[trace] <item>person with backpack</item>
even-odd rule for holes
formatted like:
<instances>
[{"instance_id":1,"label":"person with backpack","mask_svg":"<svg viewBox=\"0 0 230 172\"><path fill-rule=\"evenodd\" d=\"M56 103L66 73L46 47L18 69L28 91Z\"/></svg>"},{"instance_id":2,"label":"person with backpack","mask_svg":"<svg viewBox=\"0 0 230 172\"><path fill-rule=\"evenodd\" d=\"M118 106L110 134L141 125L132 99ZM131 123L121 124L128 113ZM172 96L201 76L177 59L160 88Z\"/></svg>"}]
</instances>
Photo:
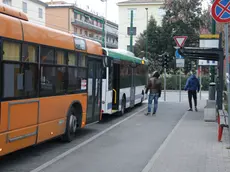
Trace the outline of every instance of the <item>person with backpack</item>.
<instances>
[{"instance_id":1,"label":"person with backpack","mask_svg":"<svg viewBox=\"0 0 230 172\"><path fill-rule=\"evenodd\" d=\"M155 115L158 108L158 100L160 96L161 98L161 80L159 79L160 75L156 70L150 78L150 80L149 78L148 84L146 88L145 94L147 94L149 90L150 91L148 101L148 111L146 115L152 114L151 113L152 105L152 101L154 101L154 107L152 115Z\"/></svg>"},{"instance_id":2,"label":"person with backpack","mask_svg":"<svg viewBox=\"0 0 230 172\"><path fill-rule=\"evenodd\" d=\"M200 84L198 79L195 75L194 72L191 72L191 76L188 78L184 89L186 90L184 91L188 91L188 95L189 107L188 111L193 111L192 104L192 97L194 101L195 111L197 111L197 92L201 91L200 90Z\"/></svg>"}]
</instances>

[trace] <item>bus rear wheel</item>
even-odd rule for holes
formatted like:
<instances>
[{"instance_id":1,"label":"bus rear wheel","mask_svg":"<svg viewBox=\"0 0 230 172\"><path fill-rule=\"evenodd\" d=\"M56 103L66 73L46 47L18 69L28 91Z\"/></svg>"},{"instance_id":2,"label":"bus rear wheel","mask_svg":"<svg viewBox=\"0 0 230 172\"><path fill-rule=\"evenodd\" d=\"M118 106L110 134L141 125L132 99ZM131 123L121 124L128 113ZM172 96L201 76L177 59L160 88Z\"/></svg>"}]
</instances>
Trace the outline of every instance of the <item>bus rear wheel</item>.
<instances>
[{"instance_id":1,"label":"bus rear wheel","mask_svg":"<svg viewBox=\"0 0 230 172\"><path fill-rule=\"evenodd\" d=\"M76 136L76 132L78 127L79 120L78 115L80 114L76 114L76 112L75 108L71 107L71 108L68 114L66 124L66 129L65 134L64 134L62 139L67 142L71 142Z\"/></svg>"},{"instance_id":2,"label":"bus rear wheel","mask_svg":"<svg viewBox=\"0 0 230 172\"><path fill-rule=\"evenodd\" d=\"M125 114L126 106L126 101L124 97L122 99L121 105L121 109L120 114L123 115Z\"/></svg>"}]
</instances>

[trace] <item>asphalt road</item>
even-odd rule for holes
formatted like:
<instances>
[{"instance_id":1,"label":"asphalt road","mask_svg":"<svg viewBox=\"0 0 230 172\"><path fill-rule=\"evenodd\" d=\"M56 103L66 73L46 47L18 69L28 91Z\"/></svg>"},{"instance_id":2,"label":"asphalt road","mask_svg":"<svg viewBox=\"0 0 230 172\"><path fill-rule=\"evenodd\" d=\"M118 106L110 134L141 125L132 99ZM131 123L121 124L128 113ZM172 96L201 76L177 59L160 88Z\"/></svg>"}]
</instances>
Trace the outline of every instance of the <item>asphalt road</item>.
<instances>
[{"instance_id":1,"label":"asphalt road","mask_svg":"<svg viewBox=\"0 0 230 172\"><path fill-rule=\"evenodd\" d=\"M3 157L0 160L0 171L3 172L36 172L40 171L45 172L93 172L140 172L145 166L177 123L181 118L187 109L187 104L183 103L167 103L161 102L159 106L159 110L156 117L149 116L145 116L146 109L145 108L147 104L143 104L141 107L137 107L128 113L121 117L115 115L105 118L103 122L90 125L79 131L77 139L70 143L63 143L57 139L35 146L19 151ZM71 149L76 149L73 151L68 151ZM62 156L64 152L66 156Z\"/></svg>"}]
</instances>

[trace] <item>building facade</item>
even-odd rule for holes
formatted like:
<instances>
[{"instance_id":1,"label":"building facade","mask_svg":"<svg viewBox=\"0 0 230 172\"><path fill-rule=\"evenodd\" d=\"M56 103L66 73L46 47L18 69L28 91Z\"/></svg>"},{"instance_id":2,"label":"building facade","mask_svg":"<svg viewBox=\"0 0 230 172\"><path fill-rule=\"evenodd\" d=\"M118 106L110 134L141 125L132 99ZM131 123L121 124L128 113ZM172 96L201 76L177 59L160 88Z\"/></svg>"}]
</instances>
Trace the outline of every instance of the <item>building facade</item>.
<instances>
[{"instance_id":1,"label":"building facade","mask_svg":"<svg viewBox=\"0 0 230 172\"><path fill-rule=\"evenodd\" d=\"M8 5L13 7L17 9L18 10L20 10L27 14L28 17L30 22L41 25L45 25L46 18L45 11L46 13L46 8L47 4L39 0L0 0L0 2L1 2Z\"/></svg>"},{"instance_id":2,"label":"building facade","mask_svg":"<svg viewBox=\"0 0 230 172\"><path fill-rule=\"evenodd\" d=\"M103 41L103 37L105 28L106 30L107 36L106 46L109 48L117 48L118 46L118 25L115 23L108 21L106 21L106 25L104 28L104 21L103 17L101 17L95 14L89 12L78 7L74 4L70 4L63 2L58 2L58 3L54 1L55 2L49 3L46 9L46 25L49 27L61 30L66 32L75 34L86 38L100 42L102 45Z\"/></svg>"},{"instance_id":3,"label":"building facade","mask_svg":"<svg viewBox=\"0 0 230 172\"><path fill-rule=\"evenodd\" d=\"M118 46L119 48L129 50L130 46L130 34L129 34L131 18L131 10L133 10L133 44L134 46L137 39L137 38L147 27L147 15L149 20L152 15L154 17L157 22L158 25L161 25L164 13L164 11L162 8L164 4L164 0L130 0L128 1L120 2L117 4L119 8L119 28L118 33L119 31L118 41L119 39Z\"/></svg>"}]
</instances>

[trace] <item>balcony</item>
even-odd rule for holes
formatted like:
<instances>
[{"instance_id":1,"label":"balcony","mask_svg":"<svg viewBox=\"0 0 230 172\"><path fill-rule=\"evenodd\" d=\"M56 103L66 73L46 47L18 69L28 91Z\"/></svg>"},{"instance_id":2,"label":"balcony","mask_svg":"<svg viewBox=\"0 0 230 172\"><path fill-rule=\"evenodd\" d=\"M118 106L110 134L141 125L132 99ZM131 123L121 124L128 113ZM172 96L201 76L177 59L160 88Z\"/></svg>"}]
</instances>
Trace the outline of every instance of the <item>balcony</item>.
<instances>
[{"instance_id":1,"label":"balcony","mask_svg":"<svg viewBox=\"0 0 230 172\"><path fill-rule=\"evenodd\" d=\"M102 28L98 26L96 26L90 23L77 19L73 19L71 23L74 25L82 27L86 29L87 29L99 32L101 33L102 32Z\"/></svg>"},{"instance_id":2,"label":"balcony","mask_svg":"<svg viewBox=\"0 0 230 172\"><path fill-rule=\"evenodd\" d=\"M117 43L107 42L107 47L110 48L118 48L118 43L116 42Z\"/></svg>"}]
</instances>

